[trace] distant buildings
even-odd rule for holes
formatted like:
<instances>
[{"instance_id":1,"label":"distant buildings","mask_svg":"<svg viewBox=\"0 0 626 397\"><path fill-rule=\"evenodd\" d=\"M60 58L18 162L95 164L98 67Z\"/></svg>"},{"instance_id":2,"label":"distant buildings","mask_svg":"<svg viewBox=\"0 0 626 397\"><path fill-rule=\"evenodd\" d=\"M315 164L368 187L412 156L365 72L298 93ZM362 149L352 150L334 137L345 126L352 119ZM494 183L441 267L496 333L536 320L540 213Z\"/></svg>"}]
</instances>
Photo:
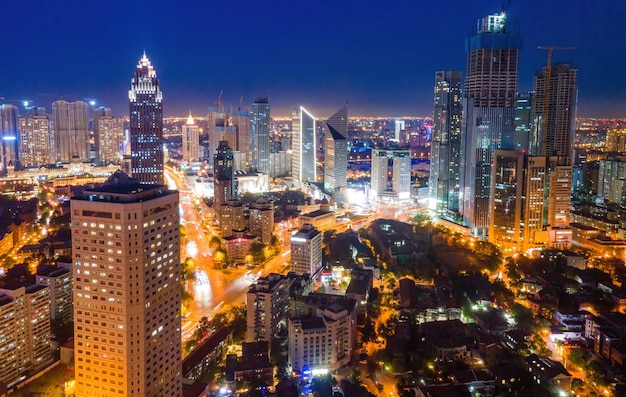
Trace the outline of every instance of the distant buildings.
<instances>
[{"instance_id":1,"label":"distant buildings","mask_svg":"<svg viewBox=\"0 0 626 397\"><path fill-rule=\"evenodd\" d=\"M300 182L316 182L316 171L317 167L316 158L316 140L315 131L316 133L315 118L304 107L300 106L299 108L294 108L292 114L292 172L294 179Z\"/></svg>"},{"instance_id":2,"label":"distant buildings","mask_svg":"<svg viewBox=\"0 0 626 397\"><path fill-rule=\"evenodd\" d=\"M445 215L449 212L459 214L459 203L461 143L461 116L462 106L461 83L462 73L458 71L440 71L436 73L435 88L433 137L431 145L431 151L429 185L429 208L440 215Z\"/></svg>"},{"instance_id":3,"label":"distant buildings","mask_svg":"<svg viewBox=\"0 0 626 397\"><path fill-rule=\"evenodd\" d=\"M0 381L11 386L22 380L27 371L40 369L52 362L52 351L50 347L50 290L46 286L35 284L28 286L5 286L0 289Z\"/></svg>"},{"instance_id":4,"label":"distant buildings","mask_svg":"<svg viewBox=\"0 0 626 397\"><path fill-rule=\"evenodd\" d=\"M473 234L485 237L489 226L489 208L493 151L497 149L513 149L514 141L514 123L518 77L518 58L522 43L521 35L507 24L505 13L485 16L480 23L476 32L470 35L466 40L467 66L463 96L463 140L461 154L461 177L460 192L462 203L460 210L466 223L472 228Z\"/></svg>"},{"instance_id":5,"label":"distant buildings","mask_svg":"<svg viewBox=\"0 0 626 397\"><path fill-rule=\"evenodd\" d=\"M297 274L308 274L313 277L322 269L322 234L310 224L305 224L300 230L291 236L291 270Z\"/></svg>"},{"instance_id":6,"label":"distant buildings","mask_svg":"<svg viewBox=\"0 0 626 397\"><path fill-rule=\"evenodd\" d=\"M59 100L52 103L52 121L55 146L55 162L68 163L73 161L84 162L90 162L89 139L89 123L88 104L82 101L70 102Z\"/></svg>"},{"instance_id":7,"label":"distant buildings","mask_svg":"<svg viewBox=\"0 0 626 397\"><path fill-rule=\"evenodd\" d=\"M54 144L54 140L51 134L50 123L46 114L45 108L38 108L32 110L26 115L19 117L20 145L21 164L24 168L45 166L49 164L56 163L56 158Z\"/></svg>"},{"instance_id":8,"label":"distant buildings","mask_svg":"<svg viewBox=\"0 0 626 397\"><path fill-rule=\"evenodd\" d=\"M120 164L122 159L122 148L124 140L124 118L115 118L108 116L104 116L97 119L99 142L97 152L98 153L97 157L100 164Z\"/></svg>"},{"instance_id":9,"label":"distant buildings","mask_svg":"<svg viewBox=\"0 0 626 397\"><path fill-rule=\"evenodd\" d=\"M378 149L372 149L371 182L371 189L370 194L373 199L385 202L390 202L399 204L404 203L408 203L410 199L411 177L411 158L409 149L394 148Z\"/></svg>"},{"instance_id":10,"label":"distant buildings","mask_svg":"<svg viewBox=\"0 0 626 397\"><path fill-rule=\"evenodd\" d=\"M95 160L96 164L102 164L100 156L101 154L101 140L102 142L100 127L100 119L105 119L112 120L112 113L110 108L100 107L92 110L92 114L93 130L94 152ZM121 151L121 145L118 150Z\"/></svg>"},{"instance_id":11,"label":"distant buildings","mask_svg":"<svg viewBox=\"0 0 626 397\"><path fill-rule=\"evenodd\" d=\"M196 124L190 112L189 116L186 122L182 127L182 145L183 159L191 163L198 161L200 157L199 142L199 128Z\"/></svg>"},{"instance_id":12,"label":"distant buildings","mask_svg":"<svg viewBox=\"0 0 626 397\"><path fill-rule=\"evenodd\" d=\"M129 131L131 158L131 176L142 183L164 184L163 168L164 164L163 143L163 121L162 94L156 72L146 54L144 53L136 68L129 92L129 98L130 120Z\"/></svg>"},{"instance_id":13,"label":"distant buildings","mask_svg":"<svg viewBox=\"0 0 626 397\"><path fill-rule=\"evenodd\" d=\"M180 293L179 203L177 191L169 191L165 185L143 184L120 171L116 171L106 182L96 189L83 191L83 196L71 199L74 297L74 321L76 395L163 396L182 396L181 369ZM146 177L158 178L155 173L147 173Z\"/></svg>"},{"instance_id":14,"label":"distant buildings","mask_svg":"<svg viewBox=\"0 0 626 397\"><path fill-rule=\"evenodd\" d=\"M8 104L0 105L0 127L1 149L1 160L2 169L1 171L3 176L7 176L7 169L9 165L13 166L17 170L21 169L20 154L21 156L20 150L21 146L20 139L18 119L18 109L16 106Z\"/></svg>"}]
</instances>

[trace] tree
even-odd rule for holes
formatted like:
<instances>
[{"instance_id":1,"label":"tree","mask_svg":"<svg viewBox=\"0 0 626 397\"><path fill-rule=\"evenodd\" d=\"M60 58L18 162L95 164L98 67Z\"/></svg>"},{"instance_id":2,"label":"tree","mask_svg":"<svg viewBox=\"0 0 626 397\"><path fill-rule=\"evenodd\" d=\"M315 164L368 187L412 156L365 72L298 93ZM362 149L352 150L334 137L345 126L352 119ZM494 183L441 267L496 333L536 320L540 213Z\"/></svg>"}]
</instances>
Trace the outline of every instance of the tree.
<instances>
[{"instance_id":1,"label":"tree","mask_svg":"<svg viewBox=\"0 0 626 397\"><path fill-rule=\"evenodd\" d=\"M570 349L568 356L568 359L570 363L574 365L579 367L583 367L585 365L584 354L583 350L579 348L575 348L577 349Z\"/></svg>"}]
</instances>

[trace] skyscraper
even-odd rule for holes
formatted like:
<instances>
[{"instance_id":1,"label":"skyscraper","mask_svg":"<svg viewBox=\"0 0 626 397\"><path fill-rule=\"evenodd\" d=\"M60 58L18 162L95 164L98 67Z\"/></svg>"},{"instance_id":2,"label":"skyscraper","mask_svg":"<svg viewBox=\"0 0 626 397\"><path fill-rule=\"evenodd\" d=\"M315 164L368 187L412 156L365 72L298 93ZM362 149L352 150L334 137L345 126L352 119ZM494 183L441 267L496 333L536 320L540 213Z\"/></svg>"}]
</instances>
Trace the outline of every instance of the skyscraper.
<instances>
[{"instance_id":1,"label":"skyscraper","mask_svg":"<svg viewBox=\"0 0 626 397\"><path fill-rule=\"evenodd\" d=\"M110 108L103 107L99 107L93 110L93 117L92 115L93 124L94 144L95 160L96 164L107 164L103 163L100 157L101 151L101 144L102 138L100 135L100 126L99 119L104 118L112 119L112 113Z\"/></svg>"},{"instance_id":2,"label":"skyscraper","mask_svg":"<svg viewBox=\"0 0 626 397\"><path fill-rule=\"evenodd\" d=\"M214 156L214 190L215 194L214 199L214 208L218 211L219 207L237 195L234 175L233 152L227 141L221 141Z\"/></svg>"},{"instance_id":3,"label":"skyscraper","mask_svg":"<svg viewBox=\"0 0 626 397\"><path fill-rule=\"evenodd\" d=\"M533 116L534 92L526 92L516 94L516 102L514 126L515 130L515 137L514 150L524 150L529 151L531 134L533 127Z\"/></svg>"},{"instance_id":4,"label":"skyscraper","mask_svg":"<svg viewBox=\"0 0 626 397\"><path fill-rule=\"evenodd\" d=\"M101 187L84 191L83 197L71 198L72 224L72 249L74 264L74 320L76 395L97 397L118 396L182 396L182 360L180 318L181 292L180 288L179 207L178 192L168 190L166 185L144 184L128 176L122 171L116 171Z\"/></svg>"},{"instance_id":5,"label":"skyscraper","mask_svg":"<svg viewBox=\"0 0 626 397\"><path fill-rule=\"evenodd\" d=\"M200 153L199 146L199 128L196 124L190 112L189 116L186 122L182 127L182 139L183 159L191 163L199 160Z\"/></svg>"},{"instance_id":6,"label":"skyscraper","mask_svg":"<svg viewBox=\"0 0 626 397\"><path fill-rule=\"evenodd\" d=\"M2 143L1 147L2 151L2 175L6 175L7 168L10 164L16 169L20 169L20 139L18 127L18 109L16 106L8 104L0 105L0 136Z\"/></svg>"},{"instance_id":7,"label":"skyscraper","mask_svg":"<svg viewBox=\"0 0 626 397\"><path fill-rule=\"evenodd\" d=\"M431 153L429 187L429 208L440 215L459 214L459 197L460 175L462 107L461 84L462 73L458 71L438 71L436 75L434 97L433 135L431 145Z\"/></svg>"},{"instance_id":8,"label":"skyscraper","mask_svg":"<svg viewBox=\"0 0 626 397\"><path fill-rule=\"evenodd\" d=\"M107 116L105 117L99 117L97 120L99 141L97 158L100 164L121 164L124 138L124 119ZM94 124L96 121L94 117Z\"/></svg>"},{"instance_id":9,"label":"skyscraper","mask_svg":"<svg viewBox=\"0 0 626 397\"><path fill-rule=\"evenodd\" d=\"M463 109L461 175L462 214L465 222L469 225L475 235L485 236L489 226L489 212L491 167L493 162L493 151L497 149L512 149L514 144L514 124L515 102L518 80L518 57L522 44L521 35L508 26L505 12L483 18L476 32L470 35L466 40L467 68L463 98Z\"/></svg>"},{"instance_id":10,"label":"skyscraper","mask_svg":"<svg viewBox=\"0 0 626 397\"><path fill-rule=\"evenodd\" d=\"M131 157L131 175L141 183L164 184L163 168L164 164L163 145L163 120L162 95L156 73L149 59L144 52L136 68L129 92L129 106L130 118L129 133Z\"/></svg>"},{"instance_id":11,"label":"skyscraper","mask_svg":"<svg viewBox=\"0 0 626 397\"><path fill-rule=\"evenodd\" d=\"M312 224L304 224L302 228L291 237L291 270L297 274L301 275L308 274L314 277L322 269L322 235Z\"/></svg>"},{"instance_id":12,"label":"skyscraper","mask_svg":"<svg viewBox=\"0 0 626 397\"><path fill-rule=\"evenodd\" d=\"M292 114L292 173L294 178L300 182L316 182L316 161L315 118L304 107L300 106L299 108L294 108Z\"/></svg>"},{"instance_id":13,"label":"skyscraper","mask_svg":"<svg viewBox=\"0 0 626 397\"><path fill-rule=\"evenodd\" d=\"M36 167L49 164L54 162L51 158L50 135L50 128L49 121L44 108L37 108L41 111L30 112L30 114L20 117L19 121L21 161L23 167Z\"/></svg>"},{"instance_id":14,"label":"skyscraper","mask_svg":"<svg viewBox=\"0 0 626 397\"><path fill-rule=\"evenodd\" d=\"M347 170L348 148L347 138L348 116L348 106L346 104L326 121L325 142L324 147L325 151L324 156L324 189L334 197L336 202L342 202L344 192L347 186Z\"/></svg>"},{"instance_id":15,"label":"skyscraper","mask_svg":"<svg viewBox=\"0 0 626 397\"><path fill-rule=\"evenodd\" d=\"M69 163L74 159L82 162L86 162L90 161L89 148L89 123L88 104L82 101L70 102L59 100L52 103L52 116L53 120L56 162Z\"/></svg>"},{"instance_id":16,"label":"skyscraper","mask_svg":"<svg viewBox=\"0 0 626 397\"><path fill-rule=\"evenodd\" d=\"M270 165L269 161L271 148L270 141L270 122L271 124L269 97L255 97L254 101L251 107L250 114L250 140L251 168L254 168L263 173L269 173L270 169Z\"/></svg>"},{"instance_id":17,"label":"skyscraper","mask_svg":"<svg viewBox=\"0 0 626 397\"><path fill-rule=\"evenodd\" d=\"M407 203L410 199L411 177L411 164L410 149L394 148L378 149L372 149L372 164L371 168L370 195L376 200L395 203Z\"/></svg>"}]
</instances>

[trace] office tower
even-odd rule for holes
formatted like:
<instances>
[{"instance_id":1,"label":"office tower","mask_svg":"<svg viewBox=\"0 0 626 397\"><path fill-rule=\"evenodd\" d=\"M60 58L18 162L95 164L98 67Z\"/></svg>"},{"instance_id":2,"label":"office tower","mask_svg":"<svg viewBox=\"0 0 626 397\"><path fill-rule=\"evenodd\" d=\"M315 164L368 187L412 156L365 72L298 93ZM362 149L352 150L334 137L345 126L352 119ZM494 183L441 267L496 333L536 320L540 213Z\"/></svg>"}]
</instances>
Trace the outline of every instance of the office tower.
<instances>
[{"instance_id":1,"label":"office tower","mask_svg":"<svg viewBox=\"0 0 626 397\"><path fill-rule=\"evenodd\" d=\"M515 114L514 125L515 133L514 150L524 150L529 151L533 124L533 114L534 92L527 92L523 93L517 93L516 98Z\"/></svg>"},{"instance_id":2,"label":"office tower","mask_svg":"<svg viewBox=\"0 0 626 397\"><path fill-rule=\"evenodd\" d=\"M183 159L190 163L194 162L199 161L200 154L199 145L199 128L196 124L190 112L189 116L186 122L182 127L182 139Z\"/></svg>"},{"instance_id":3,"label":"office tower","mask_svg":"<svg viewBox=\"0 0 626 397\"><path fill-rule=\"evenodd\" d=\"M89 151L89 125L88 104L82 101L70 102L59 100L52 103L52 114L54 133L56 162L68 163L72 161L88 162L90 160Z\"/></svg>"},{"instance_id":4,"label":"office tower","mask_svg":"<svg viewBox=\"0 0 626 397\"><path fill-rule=\"evenodd\" d=\"M35 111L28 115L20 117L19 120L21 163L24 168L44 166L55 162L57 160L51 158L52 152L53 154L55 149L51 150L50 142L51 138L50 129L50 124L43 107L43 112Z\"/></svg>"},{"instance_id":5,"label":"office tower","mask_svg":"<svg viewBox=\"0 0 626 397\"><path fill-rule=\"evenodd\" d=\"M235 184L233 161L233 152L227 141L221 141L214 156L214 183L215 187L214 208L219 212L220 206L238 195L237 194Z\"/></svg>"},{"instance_id":6,"label":"office tower","mask_svg":"<svg viewBox=\"0 0 626 397\"><path fill-rule=\"evenodd\" d=\"M37 271L36 278L36 284L48 287L50 298L50 318L58 323L63 324L70 324L73 320L73 302L72 298L73 294L73 280L72 276L71 265L57 267L51 266L42 267Z\"/></svg>"},{"instance_id":7,"label":"office tower","mask_svg":"<svg viewBox=\"0 0 626 397\"><path fill-rule=\"evenodd\" d=\"M250 110L250 140L251 168L252 168L264 173L269 173L270 166L269 161L271 148L270 141L270 122L271 124L269 97L255 97L255 98Z\"/></svg>"},{"instance_id":8,"label":"office tower","mask_svg":"<svg viewBox=\"0 0 626 397\"><path fill-rule=\"evenodd\" d=\"M314 227L310 224L304 224L300 230L291 236L291 271L301 275L308 274L313 277L322 269L322 234Z\"/></svg>"},{"instance_id":9,"label":"office tower","mask_svg":"<svg viewBox=\"0 0 626 397\"><path fill-rule=\"evenodd\" d=\"M597 196L610 203L614 203L620 205L624 205L626 202L626 159L622 158L616 158L610 157L610 158L599 161L598 183Z\"/></svg>"},{"instance_id":10,"label":"office tower","mask_svg":"<svg viewBox=\"0 0 626 397\"><path fill-rule=\"evenodd\" d=\"M250 112L246 109L239 108L231 113L232 124L236 131L236 139L235 146L232 148L236 151L246 154L247 162L249 162L250 154Z\"/></svg>"},{"instance_id":11,"label":"office tower","mask_svg":"<svg viewBox=\"0 0 626 397\"><path fill-rule=\"evenodd\" d=\"M279 333L280 329L286 329L286 323L289 310L290 287L293 281L292 277L271 273L265 277L258 278L257 283L250 286L246 296L247 316L246 322L247 326L247 342L262 341L266 341L271 342Z\"/></svg>"},{"instance_id":12,"label":"office tower","mask_svg":"<svg viewBox=\"0 0 626 397\"><path fill-rule=\"evenodd\" d=\"M237 127L232 124L230 113L223 108L223 104L218 102L217 106L209 108L207 129L209 141L209 151L212 157L216 152L221 141L226 141L231 148L235 151L237 146Z\"/></svg>"},{"instance_id":13,"label":"office tower","mask_svg":"<svg viewBox=\"0 0 626 397\"><path fill-rule=\"evenodd\" d=\"M129 92L129 108L130 116L129 133L131 157L131 176L144 184L152 183L164 185L163 168L164 164L163 141L163 121L162 94L156 73L150 61L144 53L136 68Z\"/></svg>"},{"instance_id":14,"label":"office tower","mask_svg":"<svg viewBox=\"0 0 626 397\"><path fill-rule=\"evenodd\" d=\"M93 122L94 146L95 160L96 164L107 164L103 163L100 157L101 151L101 143L102 139L100 129L100 125L99 121L101 118L112 119L112 113L110 108L103 107L99 107L93 110L92 118Z\"/></svg>"},{"instance_id":15,"label":"office tower","mask_svg":"<svg viewBox=\"0 0 626 397\"><path fill-rule=\"evenodd\" d=\"M71 199L72 227L72 249L74 265L74 327L76 395L100 397L113 396L182 396L180 310L181 306L179 228L179 203L178 192L168 190L166 185L140 183L120 170L113 174L100 186ZM152 91L152 85L146 84L147 91Z\"/></svg>"},{"instance_id":16,"label":"office tower","mask_svg":"<svg viewBox=\"0 0 626 397\"><path fill-rule=\"evenodd\" d=\"M324 174L324 190L329 193L334 197L336 202L342 202L344 193L347 186L347 171L348 145L345 136L339 133L336 129L329 124L327 126L328 131L325 137Z\"/></svg>"},{"instance_id":17,"label":"office tower","mask_svg":"<svg viewBox=\"0 0 626 397\"><path fill-rule=\"evenodd\" d=\"M461 83L462 73L458 71L440 71L436 73L434 95L433 136L432 134L429 186L429 208L440 215L459 214L460 161L461 155L462 94Z\"/></svg>"},{"instance_id":18,"label":"office tower","mask_svg":"<svg viewBox=\"0 0 626 397\"><path fill-rule=\"evenodd\" d=\"M498 150L494 151L494 165L492 169L492 187L489 237L489 241L499 246L506 256L524 252L529 249L539 247L547 242L537 233L543 230L544 188L546 169L546 158L542 156L529 156L527 151Z\"/></svg>"},{"instance_id":19,"label":"office tower","mask_svg":"<svg viewBox=\"0 0 626 397\"><path fill-rule=\"evenodd\" d=\"M100 163L104 165L109 164L121 164L124 140L124 119L107 116L106 117L97 118L99 140L98 151L98 159ZM94 117L94 124L96 121Z\"/></svg>"},{"instance_id":20,"label":"office tower","mask_svg":"<svg viewBox=\"0 0 626 397\"><path fill-rule=\"evenodd\" d=\"M377 148L372 150L372 159L370 189L370 194L374 200L395 203L407 203L410 199L411 175L411 164L410 149L394 148L387 148L385 149Z\"/></svg>"},{"instance_id":21,"label":"office tower","mask_svg":"<svg viewBox=\"0 0 626 397\"><path fill-rule=\"evenodd\" d=\"M534 127L531 145L531 153L535 155L559 156L573 158L572 145L575 127L575 121L577 102L577 70L566 64L552 64L548 69L547 65L535 76L534 83L535 96L533 109Z\"/></svg>"},{"instance_id":22,"label":"office tower","mask_svg":"<svg viewBox=\"0 0 626 397\"><path fill-rule=\"evenodd\" d=\"M50 298L49 289L44 286L35 284L30 286L14 285L6 285L0 289L0 381L10 387L24 379L29 371L36 371L52 363L52 351L50 345Z\"/></svg>"},{"instance_id":23,"label":"office tower","mask_svg":"<svg viewBox=\"0 0 626 397\"><path fill-rule=\"evenodd\" d=\"M544 213L544 225L554 228L561 228L569 226L570 220L570 206L572 191L572 167L569 161L570 157L552 156L546 156L547 167L546 186L544 190L545 195L544 200L545 204Z\"/></svg>"},{"instance_id":24,"label":"office tower","mask_svg":"<svg viewBox=\"0 0 626 397\"><path fill-rule=\"evenodd\" d=\"M0 136L2 143L1 147L2 151L2 175L7 175L7 168L11 165L19 170L21 168L20 157L20 139L18 127L18 109L16 106L8 104L0 105Z\"/></svg>"},{"instance_id":25,"label":"office tower","mask_svg":"<svg viewBox=\"0 0 626 397\"><path fill-rule=\"evenodd\" d=\"M294 108L292 114L292 172L294 179L300 182L316 182L316 168L315 123L315 119L304 107L300 106L299 108Z\"/></svg>"},{"instance_id":26,"label":"office tower","mask_svg":"<svg viewBox=\"0 0 626 397\"><path fill-rule=\"evenodd\" d=\"M274 201L265 197L260 197L255 203L251 204L249 211L249 228L252 235L259 237L260 242L266 244L270 244L272 240L274 228Z\"/></svg>"},{"instance_id":27,"label":"office tower","mask_svg":"<svg viewBox=\"0 0 626 397\"><path fill-rule=\"evenodd\" d=\"M485 236L489 225L489 203L491 168L493 161L493 151L497 149L512 149L514 144L514 127L515 99L518 81L518 57L522 44L521 35L508 26L505 13L486 16L479 24L477 31L469 36L466 41L467 63L463 101L462 147L461 156L461 193L462 206L461 211L465 222L476 236Z\"/></svg>"},{"instance_id":28,"label":"office tower","mask_svg":"<svg viewBox=\"0 0 626 397\"><path fill-rule=\"evenodd\" d=\"M346 104L330 117L326 121L326 126L330 126L334 128L338 133L344 137L348 137L348 105Z\"/></svg>"}]
</instances>

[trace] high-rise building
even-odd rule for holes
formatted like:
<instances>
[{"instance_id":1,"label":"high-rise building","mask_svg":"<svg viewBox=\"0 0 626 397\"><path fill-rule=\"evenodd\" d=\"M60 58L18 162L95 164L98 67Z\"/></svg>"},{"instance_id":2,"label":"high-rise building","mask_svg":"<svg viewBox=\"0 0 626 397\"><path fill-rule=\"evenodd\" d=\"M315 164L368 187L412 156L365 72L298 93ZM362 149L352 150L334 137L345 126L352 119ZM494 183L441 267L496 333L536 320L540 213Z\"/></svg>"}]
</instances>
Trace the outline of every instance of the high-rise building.
<instances>
[{"instance_id":1,"label":"high-rise building","mask_svg":"<svg viewBox=\"0 0 626 397\"><path fill-rule=\"evenodd\" d=\"M429 180L429 208L440 215L455 214L459 213L459 199L460 175L462 107L461 80L463 74L459 71L440 71L436 73L434 96L434 120L431 148L430 175Z\"/></svg>"},{"instance_id":2,"label":"high-rise building","mask_svg":"<svg viewBox=\"0 0 626 397\"><path fill-rule=\"evenodd\" d=\"M20 156L20 136L18 128L18 109L16 106L8 104L4 104L0 106L0 138L2 142L1 148L2 150L2 171L1 169L2 175L6 175L8 166L12 166L16 169L21 169Z\"/></svg>"},{"instance_id":3,"label":"high-rise building","mask_svg":"<svg viewBox=\"0 0 626 397\"><path fill-rule=\"evenodd\" d=\"M598 184L597 195L610 203L614 203L620 205L624 205L626 202L626 159L622 158L607 158L599 161Z\"/></svg>"},{"instance_id":4,"label":"high-rise building","mask_svg":"<svg viewBox=\"0 0 626 397\"><path fill-rule=\"evenodd\" d=\"M233 150L246 154L247 162L250 162L250 112L246 109L237 108L239 109L231 112L232 125L236 130L236 141Z\"/></svg>"},{"instance_id":5,"label":"high-rise building","mask_svg":"<svg viewBox=\"0 0 626 397\"><path fill-rule=\"evenodd\" d=\"M36 284L42 285L49 288L50 300L50 315L51 319L63 324L70 324L73 320L73 300L72 275L71 266L59 266L58 267L48 266L38 269L36 276Z\"/></svg>"},{"instance_id":6,"label":"high-rise building","mask_svg":"<svg viewBox=\"0 0 626 397\"><path fill-rule=\"evenodd\" d=\"M326 126L330 126L334 128L338 133L344 137L348 137L348 105L346 104L330 117L326 121Z\"/></svg>"},{"instance_id":7,"label":"high-rise building","mask_svg":"<svg viewBox=\"0 0 626 397\"><path fill-rule=\"evenodd\" d=\"M223 104L218 103L217 106L210 107L207 119L207 130L209 141L209 151L212 157L215 154L221 141L226 141L235 152L238 144L237 127L231 123L231 114L223 108Z\"/></svg>"},{"instance_id":8,"label":"high-rise building","mask_svg":"<svg viewBox=\"0 0 626 397\"><path fill-rule=\"evenodd\" d=\"M271 244L274 228L274 201L263 196L250 206L249 215L250 233L255 236L257 236L262 243L267 244Z\"/></svg>"},{"instance_id":9,"label":"high-rise building","mask_svg":"<svg viewBox=\"0 0 626 397\"><path fill-rule=\"evenodd\" d=\"M478 30L466 39L467 65L463 101L462 145L461 156L461 210L465 223L470 226L473 234L480 236L485 236L489 227L489 208L493 151L497 149L513 149L514 141L514 131L515 101L518 82L518 58L522 43L521 35L507 24L505 13L485 16L478 26Z\"/></svg>"},{"instance_id":10,"label":"high-rise building","mask_svg":"<svg viewBox=\"0 0 626 397\"><path fill-rule=\"evenodd\" d=\"M124 119L106 116L97 119L99 140L98 149L98 161L102 164L120 164L122 159L124 139ZM94 117L94 123L97 121Z\"/></svg>"},{"instance_id":11,"label":"high-rise building","mask_svg":"<svg viewBox=\"0 0 626 397\"><path fill-rule=\"evenodd\" d=\"M110 108L102 107L97 108L93 109L92 118L93 126L94 146L95 160L96 164L107 164L106 162L102 162L101 157L100 159L101 151L102 139L100 129L100 125L99 121L101 118L108 119L112 119L112 113Z\"/></svg>"},{"instance_id":12,"label":"high-rise building","mask_svg":"<svg viewBox=\"0 0 626 397\"><path fill-rule=\"evenodd\" d=\"M604 147L604 152L626 152L626 128L609 128L606 133L606 139Z\"/></svg>"},{"instance_id":13,"label":"high-rise building","mask_svg":"<svg viewBox=\"0 0 626 397\"><path fill-rule=\"evenodd\" d=\"M28 115L23 116L19 118L20 143L21 161L23 167L37 167L55 163L57 160L50 157L55 150L51 150L50 142L51 144L50 124L44 108L38 108L44 111L35 111Z\"/></svg>"},{"instance_id":14,"label":"high-rise building","mask_svg":"<svg viewBox=\"0 0 626 397\"><path fill-rule=\"evenodd\" d=\"M328 131L325 138L324 173L324 190L333 195L337 202L342 202L343 195L347 186L347 171L348 145L345 136L341 134L330 124L327 125Z\"/></svg>"},{"instance_id":15,"label":"high-rise building","mask_svg":"<svg viewBox=\"0 0 626 397\"><path fill-rule=\"evenodd\" d=\"M24 378L28 371L41 369L52 362L52 351L50 345L50 297L49 288L37 284L27 286L17 285L6 285L0 289L0 381L9 386L13 386Z\"/></svg>"},{"instance_id":16,"label":"high-rise building","mask_svg":"<svg viewBox=\"0 0 626 397\"><path fill-rule=\"evenodd\" d=\"M221 235L222 238L232 237L235 232L245 232L247 225L245 216L243 203L240 200L230 199L216 207ZM231 260L235 260L234 258L230 258Z\"/></svg>"},{"instance_id":17,"label":"high-rise building","mask_svg":"<svg viewBox=\"0 0 626 397\"><path fill-rule=\"evenodd\" d=\"M254 101L251 107L250 114L250 141L251 167L263 173L269 173L270 169L270 163L269 163L271 147L270 142L270 132L271 122L269 97L255 97Z\"/></svg>"},{"instance_id":18,"label":"high-rise building","mask_svg":"<svg viewBox=\"0 0 626 397\"><path fill-rule=\"evenodd\" d=\"M370 188L370 194L373 199L387 202L398 203L408 203L410 199L411 177L411 164L410 149L394 148L389 148L383 149L377 148L372 150L372 158Z\"/></svg>"},{"instance_id":19,"label":"high-rise building","mask_svg":"<svg viewBox=\"0 0 626 397\"><path fill-rule=\"evenodd\" d=\"M293 281L292 277L271 273L268 276L259 278L256 284L252 284L249 289L246 296L247 316L247 342L260 341L266 341L271 342L278 334L281 329L286 329L287 325L287 317L289 313L289 306L290 288Z\"/></svg>"},{"instance_id":20,"label":"high-rise building","mask_svg":"<svg viewBox=\"0 0 626 397\"><path fill-rule=\"evenodd\" d=\"M233 162L233 152L227 141L221 141L214 156L214 190L215 194L214 199L214 208L218 209L223 204L237 196L234 173Z\"/></svg>"},{"instance_id":21,"label":"high-rise building","mask_svg":"<svg viewBox=\"0 0 626 397\"><path fill-rule=\"evenodd\" d=\"M189 116L186 122L182 127L182 139L183 159L191 163L192 162L199 161L200 154L199 145L199 127L195 122L190 112Z\"/></svg>"},{"instance_id":22,"label":"high-rise building","mask_svg":"<svg viewBox=\"0 0 626 397\"><path fill-rule=\"evenodd\" d=\"M546 158L542 156L529 156L528 151L496 150L494 154L494 165L492 169L492 186L489 241L499 246L506 256L524 252L529 249L539 247L548 242L537 233L543 230L544 186L546 171Z\"/></svg>"},{"instance_id":23,"label":"high-rise building","mask_svg":"<svg viewBox=\"0 0 626 397\"><path fill-rule=\"evenodd\" d=\"M294 178L300 182L316 182L316 170L317 166L316 161L315 118L304 107L300 106L299 108L294 108L292 114L292 173Z\"/></svg>"},{"instance_id":24,"label":"high-rise building","mask_svg":"<svg viewBox=\"0 0 626 397\"><path fill-rule=\"evenodd\" d=\"M164 185L163 169L164 165L163 140L163 119L162 94L156 72L146 54L144 53L136 68L129 92L129 108L130 116L129 133L131 157L131 176L144 184L150 183Z\"/></svg>"},{"instance_id":25,"label":"high-rise building","mask_svg":"<svg viewBox=\"0 0 626 397\"><path fill-rule=\"evenodd\" d=\"M524 150L529 151L530 147L530 141L533 125L533 114L534 92L526 92L516 94L515 120L514 121L515 135L514 150Z\"/></svg>"},{"instance_id":26,"label":"high-rise building","mask_svg":"<svg viewBox=\"0 0 626 397\"><path fill-rule=\"evenodd\" d=\"M118 396L182 396L182 359L180 321L181 294L180 290L179 205L178 192L168 190L166 185L144 184L128 176L122 171L116 171L99 188L84 191L83 196L71 198L74 295L74 327L76 395L97 397Z\"/></svg>"},{"instance_id":27,"label":"high-rise building","mask_svg":"<svg viewBox=\"0 0 626 397\"><path fill-rule=\"evenodd\" d=\"M68 163L76 160L87 163L90 159L89 150L89 123L88 104L82 101L70 102L59 100L52 103L52 115L54 131L56 162Z\"/></svg>"},{"instance_id":28,"label":"high-rise building","mask_svg":"<svg viewBox=\"0 0 626 397\"><path fill-rule=\"evenodd\" d=\"M531 142L531 153L535 155L559 156L572 157L577 101L577 70L566 64L552 64L550 68L546 66L535 76L534 85L535 94L533 107L534 127Z\"/></svg>"},{"instance_id":29,"label":"high-rise building","mask_svg":"<svg viewBox=\"0 0 626 397\"><path fill-rule=\"evenodd\" d=\"M312 224L305 224L300 230L291 236L291 270L297 274L301 275L308 274L314 277L322 269L322 235Z\"/></svg>"}]
</instances>

